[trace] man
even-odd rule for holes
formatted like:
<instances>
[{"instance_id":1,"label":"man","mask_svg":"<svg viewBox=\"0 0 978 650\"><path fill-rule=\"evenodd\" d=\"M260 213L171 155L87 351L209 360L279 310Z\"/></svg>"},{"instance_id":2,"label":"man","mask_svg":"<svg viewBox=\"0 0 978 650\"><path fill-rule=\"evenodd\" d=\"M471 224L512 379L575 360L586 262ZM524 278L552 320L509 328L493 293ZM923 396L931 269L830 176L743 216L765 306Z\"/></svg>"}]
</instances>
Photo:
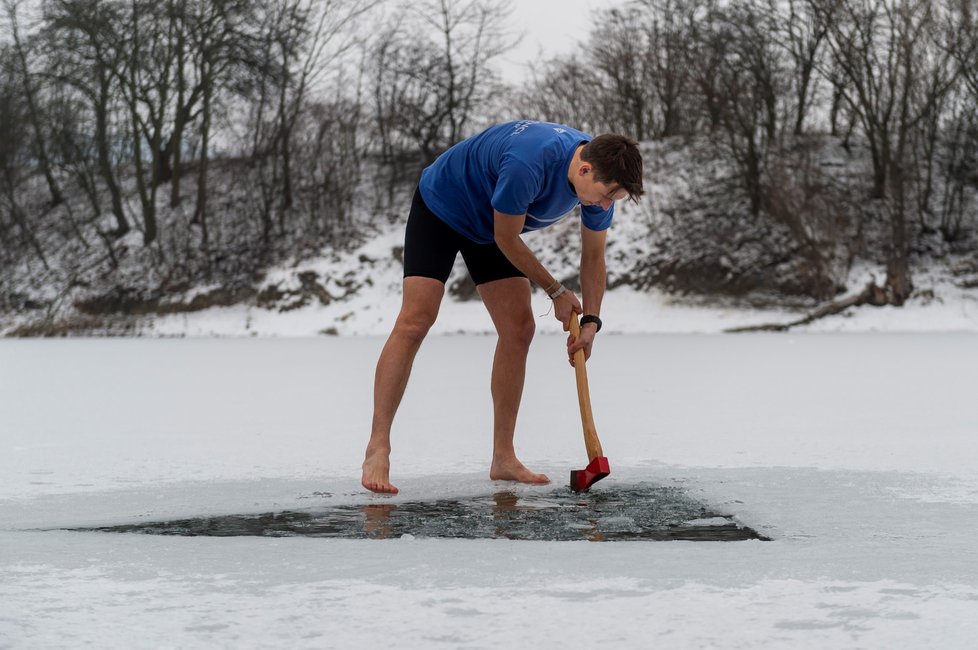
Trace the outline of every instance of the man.
<instances>
[{"instance_id":1,"label":"man","mask_svg":"<svg viewBox=\"0 0 978 650\"><path fill-rule=\"evenodd\" d=\"M450 148L423 172L406 225L402 306L392 332L382 352L376 368L372 430L363 462L362 486L377 493L398 493L389 478L390 430L417 352L437 314L453 264L459 251L499 334L490 378L494 412L493 447L489 479L546 484L550 479L525 467L515 455L513 437L524 383L527 354L535 327L531 304L531 281L543 289L553 302L555 316L568 331L571 313L583 314L580 337L568 340L568 357L581 348L589 358L594 338L601 324L599 314L606 283L605 254L606 231L612 222L614 201L628 197L635 200L643 194L641 156L636 142L619 135L590 136L567 126L526 120L497 125ZM525 244L519 234L552 225L581 204L582 259L580 272L583 306L574 293L561 286Z\"/></svg>"}]
</instances>

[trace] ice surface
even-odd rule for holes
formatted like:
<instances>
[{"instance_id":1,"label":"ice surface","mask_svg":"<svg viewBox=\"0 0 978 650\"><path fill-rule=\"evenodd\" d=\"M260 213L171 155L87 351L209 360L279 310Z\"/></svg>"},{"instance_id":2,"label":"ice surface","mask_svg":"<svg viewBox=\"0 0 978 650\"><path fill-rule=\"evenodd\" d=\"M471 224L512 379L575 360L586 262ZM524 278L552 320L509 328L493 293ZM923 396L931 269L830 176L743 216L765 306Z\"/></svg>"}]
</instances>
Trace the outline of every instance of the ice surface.
<instances>
[{"instance_id":1,"label":"ice surface","mask_svg":"<svg viewBox=\"0 0 978 650\"><path fill-rule=\"evenodd\" d=\"M795 334L744 336L629 335L601 337L588 367L595 421L613 472L592 490L595 495L645 484L673 489L774 541L613 543L431 538L413 534L391 539L321 539L301 537L189 537L73 532L53 529L139 524L180 519L380 506L380 511L442 500L471 503L505 491L542 511L585 456L572 372L565 360L560 336L539 336L532 350L517 443L522 460L556 480L542 488L491 482L486 476L491 434L487 379L494 341L491 337L433 337L425 343L395 427L392 477L402 494L386 498L362 492L358 471L370 415L370 385L381 338L313 339L0 341L0 648L402 647L429 648L563 647L600 633L604 647L751 648L971 648L978 632L978 465L978 405L973 398L978 336L970 334ZM602 521L603 532L628 531L636 517L620 511Z\"/></svg>"}]
</instances>

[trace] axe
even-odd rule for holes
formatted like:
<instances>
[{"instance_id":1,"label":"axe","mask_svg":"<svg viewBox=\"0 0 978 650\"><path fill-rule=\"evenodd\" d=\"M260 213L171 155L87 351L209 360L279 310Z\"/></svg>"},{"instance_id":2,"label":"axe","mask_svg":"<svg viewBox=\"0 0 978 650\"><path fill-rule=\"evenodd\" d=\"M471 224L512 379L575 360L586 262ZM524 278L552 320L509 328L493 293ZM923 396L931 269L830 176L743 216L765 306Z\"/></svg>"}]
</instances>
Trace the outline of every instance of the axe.
<instances>
[{"instance_id":1,"label":"axe","mask_svg":"<svg viewBox=\"0 0 978 650\"><path fill-rule=\"evenodd\" d=\"M596 482L609 474L610 470L608 459L604 456L594 423L590 400L584 349L578 349L574 355L574 363L579 403L583 427L584 440L589 460L589 464L583 470L572 470L570 474L570 488L576 492L585 491ZM572 312L570 320L570 332L577 339L580 335L580 327L577 314Z\"/></svg>"}]
</instances>

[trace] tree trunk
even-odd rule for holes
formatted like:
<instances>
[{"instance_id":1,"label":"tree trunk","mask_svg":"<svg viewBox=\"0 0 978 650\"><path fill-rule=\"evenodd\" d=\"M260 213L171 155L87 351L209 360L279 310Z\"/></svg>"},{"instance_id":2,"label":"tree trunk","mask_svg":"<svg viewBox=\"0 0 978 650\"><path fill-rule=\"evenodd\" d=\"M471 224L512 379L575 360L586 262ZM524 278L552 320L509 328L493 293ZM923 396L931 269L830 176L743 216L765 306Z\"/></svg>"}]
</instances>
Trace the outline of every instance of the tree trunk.
<instances>
[{"instance_id":1,"label":"tree trunk","mask_svg":"<svg viewBox=\"0 0 978 650\"><path fill-rule=\"evenodd\" d=\"M172 164L168 170L171 183L170 192L170 207L178 207L181 203L181 187L183 132L185 126L187 109L184 105L186 90L186 76L185 72L186 58L186 38L184 25L180 24L177 28L176 45L176 112L174 118L173 132L167 144L168 156L164 159L167 163L172 155ZM179 16L185 16L185 5L181 2Z\"/></svg>"},{"instance_id":2,"label":"tree trunk","mask_svg":"<svg viewBox=\"0 0 978 650\"><path fill-rule=\"evenodd\" d=\"M881 131L866 129L866 135L870 145L873 168L873 183L870 196L874 199L882 199L886 197L887 193L888 170L892 153L889 141L889 133L885 129Z\"/></svg>"},{"instance_id":3,"label":"tree trunk","mask_svg":"<svg viewBox=\"0 0 978 650\"><path fill-rule=\"evenodd\" d=\"M851 308L865 305L878 306L888 305L888 299L884 290L870 282L860 293L845 299L827 304L802 318L788 323L772 323L752 326L737 327L723 330L728 333L743 333L765 331L772 331L781 332L786 331L793 327L809 324L819 319L841 313Z\"/></svg>"},{"instance_id":4,"label":"tree trunk","mask_svg":"<svg viewBox=\"0 0 978 650\"><path fill-rule=\"evenodd\" d=\"M292 125L290 121L287 93L289 84L287 79L283 79L279 88L278 129L278 149L282 162L282 204L279 213L279 225L280 231L285 232L285 213L293 207L293 193L291 155L291 137ZM287 54L283 52L283 65L288 70L289 62ZM300 101L301 97L295 100Z\"/></svg>"},{"instance_id":5,"label":"tree trunk","mask_svg":"<svg viewBox=\"0 0 978 650\"><path fill-rule=\"evenodd\" d=\"M180 80L178 84L178 99L177 104L179 108L175 118L174 130L168 144L172 157L172 166L170 170L170 206L175 208L181 204L182 145L184 124L182 105L184 91L183 82L183 71L179 72Z\"/></svg>"},{"instance_id":6,"label":"tree trunk","mask_svg":"<svg viewBox=\"0 0 978 650\"><path fill-rule=\"evenodd\" d=\"M209 238L207 214L208 190L207 180L209 156L209 141L211 121L211 109L212 91L211 66L206 60L202 66L201 80L204 85L202 122L201 131L201 146L197 190L197 199L193 221L201 227L202 238L201 243L202 249L206 252L209 248Z\"/></svg>"},{"instance_id":7,"label":"tree trunk","mask_svg":"<svg viewBox=\"0 0 978 650\"><path fill-rule=\"evenodd\" d=\"M116 220L116 228L111 235L121 237L128 233L131 228L124 211L122 200L121 191L115 177L111 162L110 147L108 140L108 123L109 79L103 75L100 81L100 92L98 100L93 107L96 118L96 135L98 152L99 170L109 191L113 214Z\"/></svg>"},{"instance_id":8,"label":"tree trunk","mask_svg":"<svg viewBox=\"0 0 978 650\"><path fill-rule=\"evenodd\" d=\"M910 296L913 288L909 264L909 245L907 236L906 195L904 163L901 158L904 154L901 135L901 143L896 154L897 158L893 160L889 176L891 185L890 197L890 245L887 258L887 273L885 283L890 303L901 307Z\"/></svg>"},{"instance_id":9,"label":"tree trunk","mask_svg":"<svg viewBox=\"0 0 978 650\"><path fill-rule=\"evenodd\" d=\"M134 5L132 20L133 38L133 49L130 53L127 96L126 100L129 105L133 151L133 162L135 170L135 179L142 209L144 227L143 232L143 244L148 245L155 240L157 233L155 210L155 202L150 195L150 191L147 187L142 156L143 132L141 125L141 119L138 111L139 93L139 81L137 77L137 69L139 62L140 35L137 27L139 18ZM154 159L157 152L153 151Z\"/></svg>"},{"instance_id":10,"label":"tree trunk","mask_svg":"<svg viewBox=\"0 0 978 650\"><path fill-rule=\"evenodd\" d=\"M843 92L839 86L834 86L830 110L830 123L831 135L834 137L838 137L839 133L838 124L838 117L840 112L843 99Z\"/></svg>"},{"instance_id":11,"label":"tree trunk","mask_svg":"<svg viewBox=\"0 0 978 650\"><path fill-rule=\"evenodd\" d=\"M804 131L804 123L806 116L809 91L813 66L807 63L803 67L799 84L797 99L798 101L798 108L794 130L794 134L798 136L802 135ZM833 130L834 128L834 114L833 116Z\"/></svg>"},{"instance_id":12,"label":"tree trunk","mask_svg":"<svg viewBox=\"0 0 978 650\"><path fill-rule=\"evenodd\" d=\"M760 155L752 133L748 138L747 146L745 178L750 201L750 207L752 215L756 217L760 214L763 192L761 185L761 164Z\"/></svg>"}]
</instances>

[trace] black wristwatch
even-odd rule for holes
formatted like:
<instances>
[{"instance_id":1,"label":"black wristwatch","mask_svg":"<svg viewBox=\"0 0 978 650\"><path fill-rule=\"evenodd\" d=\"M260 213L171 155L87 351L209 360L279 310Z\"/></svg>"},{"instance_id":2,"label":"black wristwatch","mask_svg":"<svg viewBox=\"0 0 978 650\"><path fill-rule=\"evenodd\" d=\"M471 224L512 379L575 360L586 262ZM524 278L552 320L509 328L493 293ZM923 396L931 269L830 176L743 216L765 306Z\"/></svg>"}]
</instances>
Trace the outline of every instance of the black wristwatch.
<instances>
[{"instance_id":1,"label":"black wristwatch","mask_svg":"<svg viewBox=\"0 0 978 650\"><path fill-rule=\"evenodd\" d=\"M602 322L600 318L595 315L589 314L581 317L580 320L580 326L582 327L588 323L592 323L596 324L596 332L599 332L602 326Z\"/></svg>"}]
</instances>

